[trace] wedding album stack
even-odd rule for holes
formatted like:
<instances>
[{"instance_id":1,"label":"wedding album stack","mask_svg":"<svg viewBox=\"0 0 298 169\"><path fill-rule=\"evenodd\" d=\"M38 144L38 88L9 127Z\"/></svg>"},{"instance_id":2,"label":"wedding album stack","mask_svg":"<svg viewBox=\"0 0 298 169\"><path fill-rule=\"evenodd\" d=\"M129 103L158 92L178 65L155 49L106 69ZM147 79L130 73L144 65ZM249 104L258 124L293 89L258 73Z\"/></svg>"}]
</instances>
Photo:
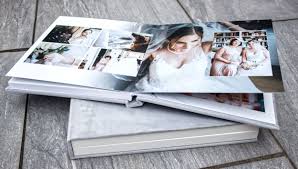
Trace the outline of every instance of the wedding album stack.
<instances>
[{"instance_id":1,"label":"wedding album stack","mask_svg":"<svg viewBox=\"0 0 298 169\"><path fill-rule=\"evenodd\" d=\"M11 77L6 90L10 92L15 92L71 98L67 137L69 153L72 158L81 158L99 156L179 149L257 141L259 128L278 129L273 93L284 91L277 52L275 38L271 20L203 22L158 25L101 19L70 17L60 16L40 37L20 59L6 75Z\"/></svg>"}]
</instances>

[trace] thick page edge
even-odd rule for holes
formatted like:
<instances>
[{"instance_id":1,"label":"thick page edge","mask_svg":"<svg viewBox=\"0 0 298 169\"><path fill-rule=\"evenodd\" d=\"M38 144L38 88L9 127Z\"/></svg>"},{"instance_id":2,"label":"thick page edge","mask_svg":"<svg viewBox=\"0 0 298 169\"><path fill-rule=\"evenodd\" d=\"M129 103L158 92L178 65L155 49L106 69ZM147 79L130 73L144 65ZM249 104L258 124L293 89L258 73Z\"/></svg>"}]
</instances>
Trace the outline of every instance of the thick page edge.
<instances>
[{"instance_id":1,"label":"thick page edge","mask_svg":"<svg viewBox=\"0 0 298 169\"><path fill-rule=\"evenodd\" d=\"M184 99L190 96L185 96L181 94L174 94L170 95L162 94L137 94L137 99L141 101L159 105L164 106L170 107L187 111L204 115L206 115L223 119L230 120L238 122L245 123L257 126L262 127L279 130L279 126L277 120L276 112L275 111L273 95L270 93L264 93L265 107L265 112L260 112L243 108L225 104L221 103L212 102L204 99L195 98L196 100L201 102L202 107L198 107L198 105L183 104L177 100L175 102L175 97L181 97ZM214 104L217 107L224 107L222 109L227 111L217 111L210 109L204 108L204 103ZM234 112L230 112L226 110L235 110ZM238 112L237 111L241 111L241 114ZM256 115L258 117L252 117ZM170 98L173 97L173 99Z\"/></svg>"},{"instance_id":2,"label":"thick page edge","mask_svg":"<svg viewBox=\"0 0 298 169\"><path fill-rule=\"evenodd\" d=\"M90 100L115 103L128 105L132 100L132 94L128 92L124 92L105 90L77 86L64 84L39 81L25 79L15 78L11 78L8 83L8 85L5 90L8 92L16 92L30 94L53 96L68 98L73 98ZM73 92L77 90L79 92Z\"/></svg>"}]
</instances>

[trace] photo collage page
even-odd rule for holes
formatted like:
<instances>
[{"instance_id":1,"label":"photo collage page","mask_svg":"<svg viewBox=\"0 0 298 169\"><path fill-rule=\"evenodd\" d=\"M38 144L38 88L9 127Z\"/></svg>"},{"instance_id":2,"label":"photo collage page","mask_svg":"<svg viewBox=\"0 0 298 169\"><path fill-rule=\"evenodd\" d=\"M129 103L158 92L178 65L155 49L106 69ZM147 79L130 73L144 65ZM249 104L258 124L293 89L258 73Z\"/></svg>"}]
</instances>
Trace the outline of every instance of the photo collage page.
<instances>
[{"instance_id":1,"label":"photo collage page","mask_svg":"<svg viewBox=\"0 0 298 169\"><path fill-rule=\"evenodd\" d=\"M66 22L67 26L61 22L54 24L30 50L30 52L26 53L20 62L14 66L8 74L13 77L25 78L98 88L102 89L135 92L143 92L150 93L155 92L178 93L247 93L280 92L284 90L274 33L271 20L253 20L247 21L198 22L192 23L167 24L157 25L116 21L102 21L95 25L88 22L82 26L74 26L74 22Z\"/></svg>"},{"instance_id":2,"label":"photo collage page","mask_svg":"<svg viewBox=\"0 0 298 169\"><path fill-rule=\"evenodd\" d=\"M136 76L143 60L151 38L151 35L124 31L119 31L97 28L90 28L74 26L68 26L56 25L54 29L50 32L28 57L25 61L26 63L47 65L54 66L58 66L102 72L112 74L130 76Z\"/></svg>"},{"instance_id":3,"label":"photo collage page","mask_svg":"<svg viewBox=\"0 0 298 169\"><path fill-rule=\"evenodd\" d=\"M147 51L148 58L151 58L148 63L148 69L135 85L137 91L169 91L174 92L184 90L184 91L209 92L217 93L217 90L229 92L238 93L245 91L256 93L260 91L284 91L283 87L282 80L272 24L271 20L254 20L250 21L236 21L214 22L203 22L179 24L157 25L148 25L142 29L145 32L149 32L154 35Z\"/></svg>"}]
</instances>

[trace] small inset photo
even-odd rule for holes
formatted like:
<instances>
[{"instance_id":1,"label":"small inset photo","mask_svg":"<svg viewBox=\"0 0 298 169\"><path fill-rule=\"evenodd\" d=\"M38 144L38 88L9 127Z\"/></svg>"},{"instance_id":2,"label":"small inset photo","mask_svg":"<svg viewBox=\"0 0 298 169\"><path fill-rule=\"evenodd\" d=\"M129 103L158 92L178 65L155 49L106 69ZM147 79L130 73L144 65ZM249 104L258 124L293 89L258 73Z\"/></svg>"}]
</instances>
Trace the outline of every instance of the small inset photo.
<instances>
[{"instance_id":1,"label":"small inset photo","mask_svg":"<svg viewBox=\"0 0 298 169\"><path fill-rule=\"evenodd\" d=\"M84 57L88 50L88 47L82 46L69 45L56 43L52 43L42 42L38 47L34 49L34 50L28 57L25 61L25 63L40 64L58 66L69 67L73 67L78 68L78 66L82 61Z\"/></svg>"},{"instance_id":2,"label":"small inset photo","mask_svg":"<svg viewBox=\"0 0 298 169\"><path fill-rule=\"evenodd\" d=\"M210 73L211 76L272 76L272 69L270 53L268 49L268 45L267 34L266 30L249 30L245 31L215 32L214 39L212 49L213 56L212 57L212 65Z\"/></svg>"},{"instance_id":3,"label":"small inset photo","mask_svg":"<svg viewBox=\"0 0 298 169\"><path fill-rule=\"evenodd\" d=\"M71 44L87 46L92 46L96 39L97 39L101 32L101 29L99 28L87 28L75 26L67 26L57 25L46 37L43 41L46 42L63 43L67 44Z\"/></svg>"},{"instance_id":4,"label":"small inset photo","mask_svg":"<svg viewBox=\"0 0 298 169\"><path fill-rule=\"evenodd\" d=\"M95 42L94 47L109 48L116 49L120 49L129 51L145 53L148 47L149 43L151 39L151 36L146 34L135 33L122 31L108 30L103 30L99 37L97 41Z\"/></svg>"},{"instance_id":5,"label":"small inset photo","mask_svg":"<svg viewBox=\"0 0 298 169\"><path fill-rule=\"evenodd\" d=\"M131 76L135 77L138 73L139 69L144 58L144 54L139 52L135 52L123 50L115 49L101 49L98 53L91 65L90 64L89 70L94 70L107 73L122 75Z\"/></svg>"}]
</instances>

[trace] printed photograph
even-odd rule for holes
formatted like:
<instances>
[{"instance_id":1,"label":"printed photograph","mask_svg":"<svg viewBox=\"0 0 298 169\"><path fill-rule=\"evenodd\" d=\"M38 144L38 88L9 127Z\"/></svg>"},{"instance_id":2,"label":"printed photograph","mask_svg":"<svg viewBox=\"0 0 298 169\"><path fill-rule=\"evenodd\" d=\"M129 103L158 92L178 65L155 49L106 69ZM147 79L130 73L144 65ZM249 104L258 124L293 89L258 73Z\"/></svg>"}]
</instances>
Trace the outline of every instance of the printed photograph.
<instances>
[{"instance_id":1,"label":"printed photograph","mask_svg":"<svg viewBox=\"0 0 298 169\"><path fill-rule=\"evenodd\" d=\"M84 57L87 52L88 48L83 46L65 45L66 44L52 43L43 42L36 48L35 48L33 52L29 55L25 61L25 63L40 64L58 66L68 67L72 67L77 68L79 64L80 64Z\"/></svg>"},{"instance_id":2,"label":"printed photograph","mask_svg":"<svg viewBox=\"0 0 298 169\"><path fill-rule=\"evenodd\" d=\"M89 46L93 45L93 44L100 34L101 33L101 29L97 28L87 28L75 26L67 26L57 25L46 37L43 41L46 42L62 43L69 44L81 45L85 46Z\"/></svg>"},{"instance_id":3,"label":"printed photograph","mask_svg":"<svg viewBox=\"0 0 298 169\"><path fill-rule=\"evenodd\" d=\"M214 35L214 39L212 49L212 53L214 53L212 60L212 65L210 75L213 76L272 76L272 71L270 55L268 48L267 33L264 29L263 31L243 31L221 32L216 32Z\"/></svg>"},{"instance_id":4,"label":"printed photograph","mask_svg":"<svg viewBox=\"0 0 298 169\"><path fill-rule=\"evenodd\" d=\"M221 93L207 94L203 94L199 93L201 94L186 94L186 95L198 98L205 99L217 102L231 105L236 106L243 107L249 109L258 111L263 112L265 112L264 99L263 94L248 94L250 93L243 94L233 93L235 94Z\"/></svg>"},{"instance_id":5,"label":"printed photograph","mask_svg":"<svg viewBox=\"0 0 298 169\"><path fill-rule=\"evenodd\" d=\"M164 25L159 27L153 26L151 31L149 26L143 29L145 31L152 32L156 31L160 36L153 36L152 40L156 44L151 44L150 51L147 52L146 57L147 62L144 61L143 66L147 66L149 68L143 70L139 75L143 76L136 84L136 90L146 91L159 90L161 91L170 89L174 91L182 88L189 90L196 88L196 82L203 77L206 76L207 60L202 42L203 34L203 29L200 25L186 24L176 24L172 25ZM183 85L176 85L181 83L183 82Z\"/></svg>"},{"instance_id":6,"label":"printed photograph","mask_svg":"<svg viewBox=\"0 0 298 169\"><path fill-rule=\"evenodd\" d=\"M151 37L151 36L143 34L123 31L107 30L102 30L101 34L97 40L94 45L94 47L109 48L116 49L120 49L129 51L145 53L148 47Z\"/></svg>"},{"instance_id":7,"label":"printed photograph","mask_svg":"<svg viewBox=\"0 0 298 169\"><path fill-rule=\"evenodd\" d=\"M78 85L83 84L89 87L95 87L103 89L150 93L154 92L173 93L250 93L279 92L284 91L273 30L271 20L252 20L254 21L204 22L160 25L139 24L128 30L124 30L120 27L116 30L111 27L103 29L88 28L75 26L67 26L57 25L33 51L28 57L27 53L22 59L22 63L26 65L19 68L31 66L26 63L60 66L79 69L83 71L74 70L74 73L80 72L86 80L74 79L69 79L69 83ZM38 74L25 75L40 80L47 80L46 76L41 78ZM45 75L53 71L56 67L48 67L42 71ZM32 72L39 68L37 66L32 66ZM56 71L54 77L58 77L60 73ZM61 82L61 77L57 82ZM20 70L19 74L23 75ZM72 70L64 70L67 72Z\"/></svg>"},{"instance_id":8,"label":"printed photograph","mask_svg":"<svg viewBox=\"0 0 298 169\"><path fill-rule=\"evenodd\" d=\"M125 50L113 49L101 49L98 54L89 68L89 70L96 70L96 71L108 73L121 75L132 76L136 76L138 72L141 65L141 63L144 57L144 54L139 52L134 52Z\"/></svg>"},{"instance_id":9,"label":"printed photograph","mask_svg":"<svg viewBox=\"0 0 298 169\"><path fill-rule=\"evenodd\" d=\"M215 22L203 22L184 24L179 24L154 26L146 25L142 28L142 32L159 35L153 37L147 51L141 70L138 75L139 79L134 85L133 89L137 91L163 91L178 92L182 90L192 92L203 92L216 93L216 90L231 92L247 90L256 93L272 91L284 91L280 70L272 24L271 20L262 20L260 21ZM221 75L230 78L220 78Z\"/></svg>"}]
</instances>

